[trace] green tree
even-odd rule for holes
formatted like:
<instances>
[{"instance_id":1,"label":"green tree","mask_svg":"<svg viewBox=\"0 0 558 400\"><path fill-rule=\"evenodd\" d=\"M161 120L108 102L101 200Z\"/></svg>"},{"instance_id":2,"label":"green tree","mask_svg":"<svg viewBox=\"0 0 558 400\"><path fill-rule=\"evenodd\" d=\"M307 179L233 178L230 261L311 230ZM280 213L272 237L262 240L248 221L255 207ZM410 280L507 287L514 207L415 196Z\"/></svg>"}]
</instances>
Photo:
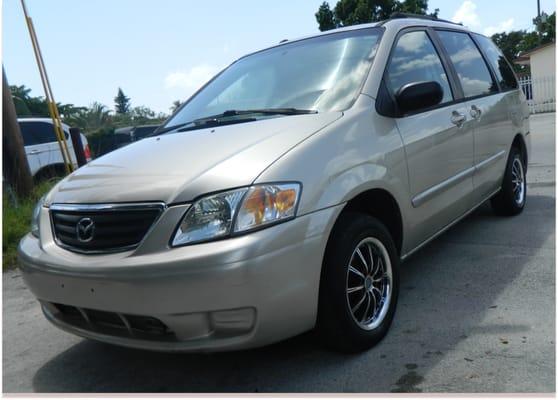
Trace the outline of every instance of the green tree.
<instances>
[{"instance_id":1,"label":"green tree","mask_svg":"<svg viewBox=\"0 0 558 400\"><path fill-rule=\"evenodd\" d=\"M520 51L522 42L523 42L526 34L526 32L522 30L518 31L504 32L494 34L491 38L493 41L503 52L507 59L511 61L515 59Z\"/></svg>"},{"instance_id":2,"label":"green tree","mask_svg":"<svg viewBox=\"0 0 558 400\"><path fill-rule=\"evenodd\" d=\"M178 109L182 104L183 103L179 100L175 100L172 104L171 108L170 106L171 113L173 113L178 110Z\"/></svg>"},{"instance_id":3,"label":"green tree","mask_svg":"<svg viewBox=\"0 0 558 400\"><path fill-rule=\"evenodd\" d=\"M125 95L121 88L118 88L118 91L116 97L114 98L115 104L115 109L117 114L125 114L129 112L131 106L130 99L130 98Z\"/></svg>"},{"instance_id":4,"label":"green tree","mask_svg":"<svg viewBox=\"0 0 558 400\"><path fill-rule=\"evenodd\" d=\"M31 111L29 109L27 105L27 101L29 100L30 96L31 89L26 87L23 85L19 86L13 85L10 88L16 111L16 114L19 116L31 115Z\"/></svg>"},{"instance_id":5,"label":"green tree","mask_svg":"<svg viewBox=\"0 0 558 400\"><path fill-rule=\"evenodd\" d=\"M81 110L69 118L64 119L71 126L79 127L84 133L92 133L99 130L109 128L112 124L112 119L110 112L106 106L98 102L94 102L88 107Z\"/></svg>"},{"instance_id":6,"label":"green tree","mask_svg":"<svg viewBox=\"0 0 558 400\"><path fill-rule=\"evenodd\" d=\"M556 14L555 12L543 21L537 18L533 19L536 29L530 32L523 30L496 33L491 37L495 44L501 49L508 60L512 62L523 52L531 50L540 45L555 41L555 20ZM518 72L528 72L528 68L514 64L514 69Z\"/></svg>"},{"instance_id":7,"label":"green tree","mask_svg":"<svg viewBox=\"0 0 558 400\"><path fill-rule=\"evenodd\" d=\"M50 117L48 106L45 98L41 96L37 97L31 96L31 89L26 87L25 85L17 86L14 85L10 87L15 106L17 115L20 117L27 117L31 116L38 117ZM60 114L63 119L71 116L85 109L84 107L77 107L72 104L66 104L56 103Z\"/></svg>"},{"instance_id":8,"label":"green tree","mask_svg":"<svg viewBox=\"0 0 558 400\"><path fill-rule=\"evenodd\" d=\"M545 13L542 13L540 17L533 18L533 23L536 27L536 29L539 34L540 44L545 44L554 41L556 36L555 31L555 24L556 12L555 12L549 16Z\"/></svg>"},{"instance_id":9,"label":"green tree","mask_svg":"<svg viewBox=\"0 0 558 400\"><path fill-rule=\"evenodd\" d=\"M334 14L330 7L328 3L324 1L320 6L318 10L315 14L316 19L318 22L320 31L325 31L337 28L336 24ZM176 111L175 107L172 111Z\"/></svg>"},{"instance_id":10,"label":"green tree","mask_svg":"<svg viewBox=\"0 0 558 400\"><path fill-rule=\"evenodd\" d=\"M403 12L424 15L428 14L428 0L338 0L333 10L327 2L322 3L315 15L320 31L324 31L344 26L381 21L389 18L392 13L397 12ZM432 16L437 16L439 11L437 8L434 12L429 14Z\"/></svg>"},{"instance_id":11,"label":"green tree","mask_svg":"<svg viewBox=\"0 0 558 400\"><path fill-rule=\"evenodd\" d=\"M428 7L428 0L405 0L402 2L396 2L396 7L397 11L401 12L408 13L423 15L429 15L434 17L438 17L439 9L437 8L431 13L427 13Z\"/></svg>"}]
</instances>

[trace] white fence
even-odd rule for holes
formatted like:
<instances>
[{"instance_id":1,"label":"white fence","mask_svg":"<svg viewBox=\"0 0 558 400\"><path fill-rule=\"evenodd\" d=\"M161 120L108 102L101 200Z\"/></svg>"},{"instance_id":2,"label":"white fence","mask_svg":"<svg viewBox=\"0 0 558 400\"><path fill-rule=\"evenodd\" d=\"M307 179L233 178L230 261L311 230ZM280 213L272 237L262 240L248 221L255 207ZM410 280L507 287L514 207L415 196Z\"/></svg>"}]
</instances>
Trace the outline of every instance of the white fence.
<instances>
[{"instance_id":1,"label":"white fence","mask_svg":"<svg viewBox=\"0 0 558 400\"><path fill-rule=\"evenodd\" d=\"M537 113L555 111L556 109L556 97L555 76L551 76L535 78L528 76L519 79L519 85L525 94L531 113Z\"/></svg>"}]
</instances>

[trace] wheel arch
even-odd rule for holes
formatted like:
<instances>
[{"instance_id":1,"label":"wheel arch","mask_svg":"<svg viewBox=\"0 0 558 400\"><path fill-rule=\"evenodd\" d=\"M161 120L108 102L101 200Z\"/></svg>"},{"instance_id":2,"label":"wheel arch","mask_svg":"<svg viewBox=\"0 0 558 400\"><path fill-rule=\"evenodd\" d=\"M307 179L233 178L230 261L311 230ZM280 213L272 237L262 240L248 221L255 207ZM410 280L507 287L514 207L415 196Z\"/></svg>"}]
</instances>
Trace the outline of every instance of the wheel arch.
<instances>
[{"instance_id":1,"label":"wheel arch","mask_svg":"<svg viewBox=\"0 0 558 400\"><path fill-rule=\"evenodd\" d=\"M518 149L521 153L523 158L525 168L527 168L528 162L528 155L527 146L525 140L525 139L521 133L517 133L519 134L516 134L513 140L511 147L514 148L514 147Z\"/></svg>"},{"instance_id":2,"label":"wheel arch","mask_svg":"<svg viewBox=\"0 0 558 400\"><path fill-rule=\"evenodd\" d=\"M349 200L341 212L337 217L337 222L345 212L358 212L366 214L376 218L386 226L394 241L398 254L401 255L403 240L403 220L400 207L395 197L387 190L380 188L374 188L363 191Z\"/></svg>"},{"instance_id":3,"label":"wheel arch","mask_svg":"<svg viewBox=\"0 0 558 400\"><path fill-rule=\"evenodd\" d=\"M55 163L47 165L42 167L34 174L33 178L37 181L43 180L45 179L49 179L56 176L65 176L66 174L65 167L63 163Z\"/></svg>"}]
</instances>

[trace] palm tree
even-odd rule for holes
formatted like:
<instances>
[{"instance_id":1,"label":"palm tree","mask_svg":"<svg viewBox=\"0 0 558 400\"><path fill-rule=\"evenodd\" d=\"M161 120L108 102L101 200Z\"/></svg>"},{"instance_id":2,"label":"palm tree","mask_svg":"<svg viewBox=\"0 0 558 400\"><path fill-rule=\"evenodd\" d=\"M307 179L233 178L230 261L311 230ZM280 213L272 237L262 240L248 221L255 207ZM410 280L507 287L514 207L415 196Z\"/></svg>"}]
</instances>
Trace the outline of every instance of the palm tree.
<instances>
[{"instance_id":1,"label":"palm tree","mask_svg":"<svg viewBox=\"0 0 558 400\"><path fill-rule=\"evenodd\" d=\"M22 101L26 101L31 96L29 96L31 89L24 86L26 85L15 86L17 85L12 85L11 84L10 89L12 96L14 99L18 99Z\"/></svg>"},{"instance_id":2,"label":"palm tree","mask_svg":"<svg viewBox=\"0 0 558 400\"><path fill-rule=\"evenodd\" d=\"M19 116L28 116L33 115L29 108L27 104L30 99L30 95L31 89L26 87L23 85L20 86L12 85L10 89L16 110L16 114Z\"/></svg>"},{"instance_id":3,"label":"palm tree","mask_svg":"<svg viewBox=\"0 0 558 400\"><path fill-rule=\"evenodd\" d=\"M85 132L91 133L108 127L111 124L112 120L109 109L104 105L98 102L94 102L89 107L79 111L74 115L66 119L66 122L71 125L79 127Z\"/></svg>"},{"instance_id":4,"label":"palm tree","mask_svg":"<svg viewBox=\"0 0 558 400\"><path fill-rule=\"evenodd\" d=\"M173 113L183 104L179 101L181 100L175 100L170 108L171 112Z\"/></svg>"}]
</instances>

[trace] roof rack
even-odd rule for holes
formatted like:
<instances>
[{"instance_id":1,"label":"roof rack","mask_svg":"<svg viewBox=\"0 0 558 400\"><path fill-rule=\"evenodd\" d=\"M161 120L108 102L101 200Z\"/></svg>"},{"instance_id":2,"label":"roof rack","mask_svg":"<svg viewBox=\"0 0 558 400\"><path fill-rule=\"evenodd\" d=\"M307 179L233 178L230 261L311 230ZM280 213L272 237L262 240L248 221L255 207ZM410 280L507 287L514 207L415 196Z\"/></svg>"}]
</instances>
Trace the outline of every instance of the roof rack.
<instances>
[{"instance_id":1,"label":"roof rack","mask_svg":"<svg viewBox=\"0 0 558 400\"><path fill-rule=\"evenodd\" d=\"M424 15L415 14L411 13L396 12L391 14L389 19L395 19L412 18L428 20L447 23L464 26L462 25L464 24L438 18L434 16Z\"/></svg>"}]
</instances>

